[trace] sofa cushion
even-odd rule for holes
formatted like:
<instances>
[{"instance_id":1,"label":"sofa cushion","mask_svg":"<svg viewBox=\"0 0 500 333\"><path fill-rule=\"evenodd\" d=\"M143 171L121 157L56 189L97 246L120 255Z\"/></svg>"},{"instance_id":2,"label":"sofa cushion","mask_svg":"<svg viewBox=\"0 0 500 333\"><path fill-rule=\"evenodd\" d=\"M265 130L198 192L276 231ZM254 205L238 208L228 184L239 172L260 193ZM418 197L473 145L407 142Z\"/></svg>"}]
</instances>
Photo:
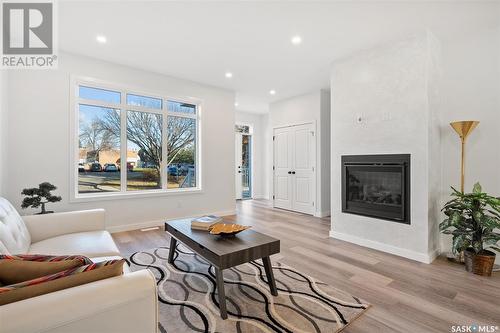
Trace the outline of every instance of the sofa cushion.
<instances>
[{"instance_id":1,"label":"sofa cushion","mask_svg":"<svg viewBox=\"0 0 500 333\"><path fill-rule=\"evenodd\" d=\"M0 197L0 254L6 254L27 253L31 242L31 237L28 230L21 217L13 206L4 198Z\"/></svg>"},{"instance_id":2,"label":"sofa cushion","mask_svg":"<svg viewBox=\"0 0 500 333\"><path fill-rule=\"evenodd\" d=\"M19 255L15 256L9 255L0 255L0 283L4 285L9 285L14 284L63 271L72 268L91 264L92 262L89 258L82 256L55 256L33 255Z\"/></svg>"},{"instance_id":3,"label":"sofa cushion","mask_svg":"<svg viewBox=\"0 0 500 333\"><path fill-rule=\"evenodd\" d=\"M53 255L83 255L88 257L119 256L120 254L109 232L101 230L102 231L94 231L75 233L63 235L43 240L32 244L28 251L29 254L34 254L41 253Z\"/></svg>"},{"instance_id":4,"label":"sofa cushion","mask_svg":"<svg viewBox=\"0 0 500 333\"><path fill-rule=\"evenodd\" d=\"M16 284L0 287L0 305L2 305L53 292L100 280L121 275L123 265L126 260L113 260L72 268L64 271Z\"/></svg>"}]
</instances>

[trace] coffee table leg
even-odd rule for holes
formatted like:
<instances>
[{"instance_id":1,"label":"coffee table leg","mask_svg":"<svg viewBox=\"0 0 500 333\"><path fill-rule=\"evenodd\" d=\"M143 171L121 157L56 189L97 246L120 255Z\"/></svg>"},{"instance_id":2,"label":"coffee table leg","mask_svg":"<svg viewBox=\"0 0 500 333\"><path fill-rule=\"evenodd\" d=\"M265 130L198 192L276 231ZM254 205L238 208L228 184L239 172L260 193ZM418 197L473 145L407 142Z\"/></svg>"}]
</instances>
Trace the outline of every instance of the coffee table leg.
<instances>
[{"instance_id":1,"label":"coffee table leg","mask_svg":"<svg viewBox=\"0 0 500 333\"><path fill-rule=\"evenodd\" d=\"M168 261L168 263L172 264L174 260L174 255L176 250L177 240L172 236L171 236L169 252Z\"/></svg>"},{"instance_id":2,"label":"coffee table leg","mask_svg":"<svg viewBox=\"0 0 500 333\"><path fill-rule=\"evenodd\" d=\"M221 318L226 319L227 319L227 314L226 303L224 285L223 275L222 270L216 267L215 268L216 279L217 285L219 302L220 312Z\"/></svg>"},{"instance_id":3,"label":"coffee table leg","mask_svg":"<svg viewBox=\"0 0 500 333\"><path fill-rule=\"evenodd\" d=\"M272 269L270 258L268 256L262 258L266 274L270 288L271 294L274 296L278 296L277 288L276 285Z\"/></svg>"}]
</instances>

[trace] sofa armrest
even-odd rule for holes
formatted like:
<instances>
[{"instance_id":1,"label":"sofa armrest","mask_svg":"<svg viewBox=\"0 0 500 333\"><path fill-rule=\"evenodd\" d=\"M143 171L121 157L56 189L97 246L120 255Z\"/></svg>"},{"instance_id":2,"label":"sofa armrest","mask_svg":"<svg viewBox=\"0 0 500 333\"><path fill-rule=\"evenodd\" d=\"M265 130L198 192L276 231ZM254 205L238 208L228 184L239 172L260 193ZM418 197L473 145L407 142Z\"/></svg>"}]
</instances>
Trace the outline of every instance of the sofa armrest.
<instances>
[{"instance_id":1,"label":"sofa armrest","mask_svg":"<svg viewBox=\"0 0 500 333\"><path fill-rule=\"evenodd\" d=\"M83 285L0 306L0 332L5 333L54 332L133 332L156 333L158 325L158 310L156 284L155 277L150 271L145 269L117 277L106 279Z\"/></svg>"},{"instance_id":2,"label":"sofa armrest","mask_svg":"<svg viewBox=\"0 0 500 333\"><path fill-rule=\"evenodd\" d=\"M32 242L37 242L49 238L70 233L103 230L105 229L105 209L94 209L90 210L68 212L48 214L24 216L22 217L31 235Z\"/></svg>"}]
</instances>

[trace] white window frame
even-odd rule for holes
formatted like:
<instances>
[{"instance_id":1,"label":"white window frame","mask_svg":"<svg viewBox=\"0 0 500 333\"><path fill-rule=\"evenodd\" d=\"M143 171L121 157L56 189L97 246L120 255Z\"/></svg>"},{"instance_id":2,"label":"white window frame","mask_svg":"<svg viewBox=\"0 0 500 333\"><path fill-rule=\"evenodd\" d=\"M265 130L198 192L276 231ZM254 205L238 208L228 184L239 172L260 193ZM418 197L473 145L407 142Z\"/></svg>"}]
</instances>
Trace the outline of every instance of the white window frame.
<instances>
[{"instance_id":1,"label":"white window frame","mask_svg":"<svg viewBox=\"0 0 500 333\"><path fill-rule=\"evenodd\" d=\"M202 193L202 147L201 142L202 114L203 100L193 97L166 95L159 93L145 92L140 88L129 87L93 78L76 76L71 76L70 83L70 182L70 202L80 202L102 200L113 200L122 198L141 197ZM120 191L112 192L78 193L79 133L79 104L83 104L120 110L121 124L120 147L120 178L121 186ZM134 111L162 114L162 162L161 169L162 189L127 191L127 154L126 123L127 111ZM196 132L195 145L196 149L195 158L196 187L167 189L168 181L165 181L168 158L167 146L167 121L170 116L195 119L196 123ZM78 97L79 86L84 86L115 91L121 93L121 103L117 104L101 101L82 99ZM162 109L157 109L125 104L127 93L142 96L162 99ZM167 101L183 102L196 106L196 114L191 114L167 111Z\"/></svg>"}]
</instances>

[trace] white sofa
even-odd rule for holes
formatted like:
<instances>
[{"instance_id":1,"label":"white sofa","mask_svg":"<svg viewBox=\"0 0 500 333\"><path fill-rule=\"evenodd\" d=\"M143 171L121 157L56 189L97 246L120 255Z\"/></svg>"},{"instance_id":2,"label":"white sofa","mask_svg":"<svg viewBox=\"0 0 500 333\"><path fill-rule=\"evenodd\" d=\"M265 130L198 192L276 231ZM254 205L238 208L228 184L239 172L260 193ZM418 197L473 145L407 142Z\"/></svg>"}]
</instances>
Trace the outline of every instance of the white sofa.
<instances>
[{"instance_id":1,"label":"white sofa","mask_svg":"<svg viewBox=\"0 0 500 333\"><path fill-rule=\"evenodd\" d=\"M141 333L156 332L158 328L157 321L158 309L156 283L154 276L148 269L130 273L128 266L124 265L124 275L79 286L0 306L0 333L56 332L60 333L85 332L121 332ZM105 211L101 209L21 217L12 205L5 199L0 197L0 254L85 255L95 262L115 258L122 258L110 234L105 229Z\"/></svg>"}]
</instances>

